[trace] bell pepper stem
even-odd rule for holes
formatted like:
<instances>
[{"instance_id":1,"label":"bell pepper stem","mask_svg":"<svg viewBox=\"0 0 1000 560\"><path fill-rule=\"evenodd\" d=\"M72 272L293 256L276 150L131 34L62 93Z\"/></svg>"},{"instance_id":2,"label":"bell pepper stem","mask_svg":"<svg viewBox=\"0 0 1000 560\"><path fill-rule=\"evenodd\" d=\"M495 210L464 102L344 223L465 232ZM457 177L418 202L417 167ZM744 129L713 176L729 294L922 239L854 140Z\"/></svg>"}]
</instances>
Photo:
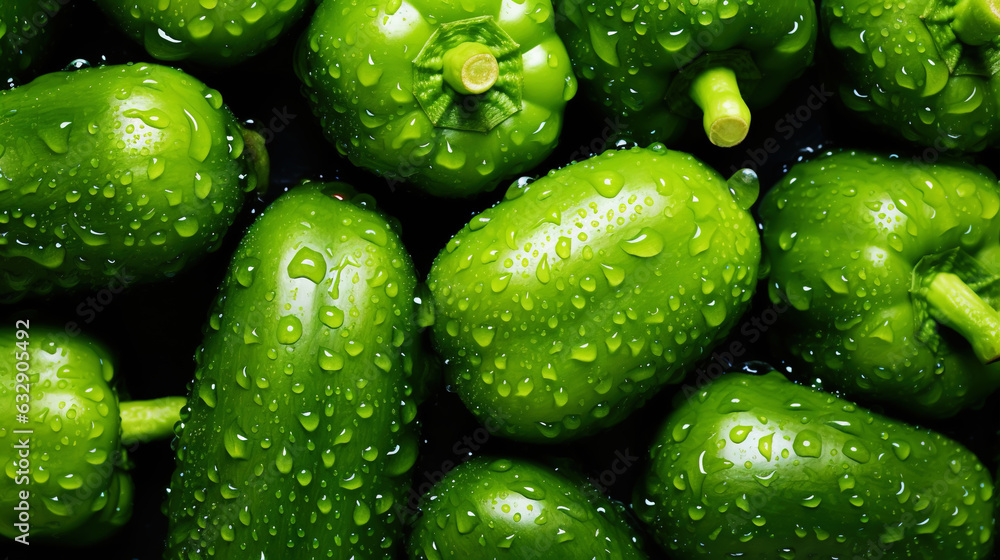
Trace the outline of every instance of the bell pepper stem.
<instances>
[{"instance_id":1,"label":"bell pepper stem","mask_svg":"<svg viewBox=\"0 0 1000 560\"><path fill-rule=\"evenodd\" d=\"M138 401L129 401L120 403L121 426L122 432L121 441L123 446L128 446L137 443L161 439L172 436L174 426L180 419L180 413L187 400L183 397L165 397L157 399Z\"/></svg>"},{"instance_id":2,"label":"bell pepper stem","mask_svg":"<svg viewBox=\"0 0 1000 560\"><path fill-rule=\"evenodd\" d=\"M976 355L982 363L987 364L1000 360L1000 314L971 289L962 279L953 273L942 272L936 274L921 292L930 307L931 316L940 322L956 330L971 344Z\"/></svg>"},{"instance_id":3,"label":"bell pepper stem","mask_svg":"<svg viewBox=\"0 0 1000 560\"><path fill-rule=\"evenodd\" d=\"M967 45L976 46L996 42L1000 36L1000 0L960 0L953 10L954 19L951 24L952 29L960 40Z\"/></svg>"},{"instance_id":4,"label":"bell pepper stem","mask_svg":"<svg viewBox=\"0 0 1000 560\"><path fill-rule=\"evenodd\" d=\"M499 66L497 60L487 46L480 43L464 42L444 53L443 60L443 78L445 82L458 92L465 95L480 94L485 93L495 84L499 77Z\"/></svg>"},{"instance_id":5,"label":"bell pepper stem","mask_svg":"<svg viewBox=\"0 0 1000 560\"><path fill-rule=\"evenodd\" d=\"M710 140L714 145L722 147L733 147L742 142L748 134L751 118L750 111L740 93L736 76L730 68L720 66L706 69L691 82L690 97L704 112L704 129Z\"/></svg>"},{"instance_id":6,"label":"bell pepper stem","mask_svg":"<svg viewBox=\"0 0 1000 560\"><path fill-rule=\"evenodd\" d=\"M270 164L269 155L266 149L266 142L262 136L256 132L247 128L243 128L242 133L245 149L249 151L248 158L253 172L257 178L256 192L264 195L269 185Z\"/></svg>"}]
</instances>

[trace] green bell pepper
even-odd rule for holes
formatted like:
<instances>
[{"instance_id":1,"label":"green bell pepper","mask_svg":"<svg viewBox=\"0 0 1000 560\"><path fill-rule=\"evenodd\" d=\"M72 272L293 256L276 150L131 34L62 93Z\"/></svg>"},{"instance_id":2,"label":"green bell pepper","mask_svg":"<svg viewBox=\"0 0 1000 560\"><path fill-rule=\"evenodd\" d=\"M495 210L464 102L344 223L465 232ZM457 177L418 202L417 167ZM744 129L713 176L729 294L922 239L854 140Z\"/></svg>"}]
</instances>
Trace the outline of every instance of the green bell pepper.
<instances>
[{"instance_id":1,"label":"green bell pepper","mask_svg":"<svg viewBox=\"0 0 1000 560\"><path fill-rule=\"evenodd\" d=\"M234 65L271 47L305 12L311 0L207 0L191 1L133 0L126 2L119 0L96 0L100 8L129 36L144 46L149 55L164 62L188 59L215 66Z\"/></svg>"},{"instance_id":2,"label":"green bell pepper","mask_svg":"<svg viewBox=\"0 0 1000 560\"><path fill-rule=\"evenodd\" d=\"M478 457L463 463L447 474L423 499L420 508L421 512L409 542L409 559L414 560L454 560L498 558L513 560L531 560L541 558L608 560L646 560L638 534L628 523L625 507L603 495L580 475L562 470L555 470L526 461Z\"/></svg>"},{"instance_id":3,"label":"green bell pepper","mask_svg":"<svg viewBox=\"0 0 1000 560\"><path fill-rule=\"evenodd\" d=\"M0 301L14 301L28 294L46 294L73 289L100 289L112 283L129 284L174 276L189 263L217 247L242 206L246 192L267 185L268 161L261 136L243 128L222 101L221 95L193 77L159 65L135 64L50 73L14 90L0 92Z\"/></svg>"},{"instance_id":4,"label":"green bell pepper","mask_svg":"<svg viewBox=\"0 0 1000 560\"><path fill-rule=\"evenodd\" d=\"M609 152L552 172L535 182L514 183L501 203L473 218L444 248L434 262L428 281L435 307L434 341L448 365L447 379L474 415L501 435L528 441L559 441L584 436L618 423L666 383L676 382L730 330L748 306L756 286L760 252L758 231L747 210L758 194L755 174L740 172L728 183L712 169L690 155L657 146Z\"/></svg>"},{"instance_id":5,"label":"green bell pepper","mask_svg":"<svg viewBox=\"0 0 1000 560\"><path fill-rule=\"evenodd\" d=\"M761 107L774 101L812 62L818 28L814 0L784 0L763 2L750 0L697 0L672 2L649 0L625 3L613 0L561 1L558 29L564 38L577 73L590 97L610 114L623 120L624 135L641 144L673 141L681 133L688 119L701 119L709 140L717 146L731 147L740 143L748 133L751 117L749 107Z\"/></svg>"},{"instance_id":6,"label":"green bell pepper","mask_svg":"<svg viewBox=\"0 0 1000 560\"><path fill-rule=\"evenodd\" d=\"M778 344L831 386L853 394L929 416L946 417L982 400L1000 385L1000 365L990 365L1000 357L1000 214L1000 188L992 172L963 163L925 164L861 152L828 153L810 162L796 165L764 199L760 207L766 261L770 266L768 289L772 302L789 304L776 325Z\"/></svg>"},{"instance_id":7,"label":"green bell pepper","mask_svg":"<svg viewBox=\"0 0 1000 560\"><path fill-rule=\"evenodd\" d=\"M396 0L331 0L320 5L300 45L297 72L328 139L355 164L394 181L405 181L438 196L466 196L494 188L500 181L526 171L543 160L554 148L561 129L564 105L576 93L576 83L565 48L555 31L553 9L549 0L457 2L449 0L417 0L409 4Z\"/></svg>"},{"instance_id":8,"label":"green bell pepper","mask_svg":"<svg viewBox=\"0 0 1000 560\"><path fill-rule=\"evenodd\" d=\"M51 19L59 10L59 3L45 10L37 0L3 0L0 4L0 83L27 73L41 55L53 37L49 24Z\"/></svg>"},{"instance_id":9,"label":"green bell pepper","mask_svg":"<svg viewBox=\"0 0 1000 560\"><path fill-rule=\"evenodd\" d=\"M989 559L994 538L994 486L990 473L972 452L941 434L907 425L857 406L835 396L792 383L775 371L765 375L727 374L696 393L672 412L653 442L649 471L635 489L634 508L661 546L678 560L749 558L763 560L879 558L885 560Z\"/></svg>"},{"instance_id":10,"label":"green bell pepper","mask_svg":"<svg viewBox=\"0 0 1000 560\"><path fill-rule=\"evenodd\" d=\"M245 559L294 557L304 559L392 558L401 544L399 514L417 451L415 376L422 370L412 362L418 339L414 326L416 273L396 233L378 213L347 201L341 184L313 184L293 188L268 207L250 229L234 255L196 357L198 366L175 442L177 463L168 497L169 534L165 558L183 560L195 558Z\"/></svg>"},{"instance_id":11,"label":"green bell pepper","mask_svg":"<svg viewBox=\"0 0 1000 560\"><path fill-rule=\"evenodd\" d=\"M41 541L75 545L90 544L108 536L128 521L132 511L133 490L126 449L134 443L171 437L185 399L176 396L146 401L119 402L111 357L101 345L83 337L69 338L60 330L19 320L14 328L0 330L0 380L0 427L0 462L5 466L0 481L0 535L29 545Z\"/></svg>"},{"instance_id":12,"label":"green bell pepper","mask_svg":"<svg viewBox=\"0 0 1000 560\"><path fill-rule=\"evenodd\" d=\"M881 0L823 0L822 18L842 68L839 89L845 105L869 121L909 140L943 151L951 149L973 151L1000 144L1000 41L1000 3L996 0L910 0L888 3Z\"/></svg>"}]
</instances>

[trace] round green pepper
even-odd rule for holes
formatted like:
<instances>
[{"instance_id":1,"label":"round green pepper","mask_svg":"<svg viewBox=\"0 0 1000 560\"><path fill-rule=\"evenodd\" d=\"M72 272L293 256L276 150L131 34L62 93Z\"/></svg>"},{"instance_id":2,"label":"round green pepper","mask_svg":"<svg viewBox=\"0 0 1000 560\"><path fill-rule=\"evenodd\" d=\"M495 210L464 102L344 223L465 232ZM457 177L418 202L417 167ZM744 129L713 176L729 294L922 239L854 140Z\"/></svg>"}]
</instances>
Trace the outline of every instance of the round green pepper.
<instances>
[{"instance_id":1,"label":"round green pepper","mask_svg":"<svg viewBox=\"0 0 1000 560\"><path fill-rule=\"evenodd\" d=\"M97 4L125 33L144 46L151 57L166 61L192 59L202 63L221 66L236 64L269 48L304 14L310 0L208 0L171 2L167 0L133 0L125 3L120 0L97 0Z\"/></svg>"},{"instance_id":2,"label":"round green pepper","mask_svg":"<svg viewBox=\"0 0 1000 560\"><path fill-rule=\"evenodd\" d=\"M750 127L750 106L764 106L775 100L792 80L798 77L812 61L817 31L817 20L814 0L784 0L763 2L750 0L686 0L675 2L648 0L626 3L612 0L588 0L584 2L567 1L560 4L559 32L564 38L575 68L591 97L611 114L622 119L625 134L641 144L675 140L689 119L701 119L710 141L721 147L732 147L744 139Z\"/></svg>"},{"instance_id":3,"label":"round green pepper","mask_svg":"<svg viewBox=\"0 0 1000 560\"><path fill-rule=\"evenodd\" d=\"M575 95L576 85L567 53L554 28L554 12L549 0L454 2L439 0L362 0L355 2L332 0L320 5L300 46L297 69L312 106L331 142L355 164L394 181L405 181L439 196L466 196L495 187L500 181L529 169L546 157L554 147L560 134L564 104Z\"/></svg>"},{"instance_id":4,"label":"round green pepper","mask_svg":"<svg viewBox=\"0 0 1000 560\"><path fill-rule=\"evenodd\" d=\"M427 278L435 310L433 336L439 354L445 359L448 383L477 417L502 436L533 442L565 441L591 434L620 422L664 385L677 382L729 332L748 307L757 284L760 248L756 225L747 210L758 196L758 182L753 172L739 171L729 182L694 156L656 146L610 151L553 171L531 184L512 184L502 202L472 218L439 253Z\"/></svg>"},{"instance_id":5,"label":"round green pepper","mask_svg":"<svg viewBox=\"0 0 1000 560\"><path fill-rule=\"evenodd\" d=\"M950 149L976 151L1000 144L1000 15L1000 3L996 0L914 0L886 3L881 0L824 0L822 4L823 21L844 69L839 89L845 104L868 120L910 140L943 151Z\"/></svg>"},{"instance_id":6,"label":"round green pepper","mask_svg":"<svg viewBox=\"0 0 1000 560\"><path fill-rule=\"evenodd\" d=\"M960 163L927 164L860 152L839 152L797 166L763 199L760 209L766 260L770 265L768 290L773 303L788 302L775 331L782 347L830 386L869 399L893 404L927 416L946 417L981 401L1000 386L1000 329L1000 190L995 176L987 170Z\"/></svg>"},{"instance_id":7,"label":"round green pepper","mask_svg":"<svg viewBox=\"0 0 1000 560\"><path fill-rule=\"evenodd\" d=\"M135 443L171 436L185 400L179 396L146 401L119 402L111 356L99 344L84 337L70 338L59 329L39 326L30 321L18 321L14 327L0 330L0 348L5 349L0 360L0 423L0 461L4 466L0 479L0 535L23 542L54 541L78 545L100 541L126 523L132 514L133 490L126 447Z\"/></svg>"}]
</instances>

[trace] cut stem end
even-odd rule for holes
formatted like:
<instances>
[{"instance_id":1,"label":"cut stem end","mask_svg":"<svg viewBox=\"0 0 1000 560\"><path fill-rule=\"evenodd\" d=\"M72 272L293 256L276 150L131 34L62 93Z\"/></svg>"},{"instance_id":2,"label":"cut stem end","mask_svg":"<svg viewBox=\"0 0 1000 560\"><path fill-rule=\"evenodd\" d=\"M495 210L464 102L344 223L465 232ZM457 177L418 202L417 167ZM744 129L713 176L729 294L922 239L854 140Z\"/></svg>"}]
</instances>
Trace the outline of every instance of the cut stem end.
<instances>
[{"instance_id":1,"label":"cut stem end","mask_svg":"<svg viewBox=\"0 0 1000 560\"><path fill-rule=\"evenodd\" d=\"M449 50L444 54L443 61L444 68L443 77L446 83L458 92L467 95L482 94L491 89L499 78L499 63L488 47L479 43L465 42Z\"/></svg>"},{"instance_id":2,"label":"cut stem end","mask_svg":"<svg viewBox=\"0 0 1000 560\"><path fill-rule=\"evenodd\" d=\"M959 277L953 273L941 272L936 275L922 292L931 309L931 314L935 319L959 332L971 345L978 359L985 365L1000 360L1000 315Z\"/></svg>"},{"instance_id":3,"label":"cut stem end","mask_svg":"<svg viewBox=\"0 0 1000 560\"><path fill-rule=\"evenodd\" d=\"M750 111L742 98L735 73L727 67L713 67L705 70L692 81L690 93L692 99L704 112L703 126L707 136L714 145L728 148L740 144L748 135L751 119Z\"/></svg>"}]
</instances>

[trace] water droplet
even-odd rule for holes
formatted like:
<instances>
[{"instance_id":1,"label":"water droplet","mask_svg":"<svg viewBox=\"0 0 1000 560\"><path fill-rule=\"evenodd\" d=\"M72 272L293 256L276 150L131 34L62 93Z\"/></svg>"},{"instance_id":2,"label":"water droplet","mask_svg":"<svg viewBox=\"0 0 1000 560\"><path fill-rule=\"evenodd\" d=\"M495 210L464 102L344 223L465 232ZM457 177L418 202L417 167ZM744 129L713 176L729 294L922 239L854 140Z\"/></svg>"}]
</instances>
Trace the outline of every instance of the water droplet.
<instances>
[{"instance_id":1,"label":"water droplet","mask_svg":"<svg viewBox=\"0 0 1000 560\"><path fill-rule=\"evenodd\" d=\"M327 271L327 264L322 254L307 247L303 247L295 255L288 264L287 269L289 277L293 279L300 278L306 278L317 284L323 280Z\"/></svg>"},{"instance_id":2,"label":"water droplet","mask_svg":"<svg viewBox=\"0 0 1000 560\"><path fill-rule=\"evenodd\" d=\"M862 464L867 463L870 459L870 452L864 444L860 440L854 439L849 439L844 445L842 449L843 454L847 457Z\"/></svg>"},{"instance_id":3,"label":"water droplet","mask_svg":"<svg viewBox=\"0 0 1000 560\"><path fill-rule=\"evenodd\" d=\"M730 440L734 443L738 444L743 443L751 432L753 427L749 426L740 425L733 427L730 431Z\"/></svg>"},{"instance_id":4,"label":"water droplet","mask_svg":"<svg viewBox=\"0 0 1000 560\"><path fill-rule=\"evenodd\" d=\"M305 430L310 432L315 431L319 424L319 415L308 411L299 413L298 420Z\"/></svg>"},{"instance_id":5,"label":"water droplet","mask_svg":"<svg viewBox=\"0 0 1000 560\"><path fill-rule=\"evenodd\" d=\"M590 343L585 343L571 348L570 358L582 362L594 362L597 357L597 350L596 346Z\"/></svg>"},{"instance_id":6,"label":"water droplet","mask_svg":"<svg viewBox=\"0 0 1000 560\"><path fill-rule=\"evenodd\" d=\"M773 432L760 438L758 442L758 450L763 457L769 462L771 461L772 453Z\"/></svg>"},{"instance_id":7,"label":"water droplet","mask_svg":"<svg viewBox=\"0 0 1000 560\"><path fill-rule=\"evenodd\" d=\"M338 328L343 325L345 316L343 311L338 308L330 306L322 306L319 311L320 315L320 319L323 324L330 328Z\"/></svg>"},{"instance_id":8,"label":"water droplet","mask_svg":"<svg viewBox=\"0 0 1000 560\"><path fill-rule=\"evenodd\" d=\"M224 447L230 456L235 459L249 459L249 441L247 437L239 427L234 419L228 426L223 436Z\"/></svg>"},{"instance_id":9,"label":"water droplet","mask_svg":"<svg viewBox=\"0 0 1000 560\"><path fill-rule=\"evenodd\" d=\"M321 347L319 352L318 361L320 368L325 371L338 371L342 369L344 365L344 359L342 355L326 348Z\"/></svg>"},{"instance_id":10,"label":"water droplet","mask_svg":"<svg viewBox=\"0 0 1000 560\"><path fill-rule=\"evenodd\" d=\"M616 287L624 281L625 276L625 272L623 268L605 264L600 264L601 268L608 282L611 287Z\"/></svg>"},{"instance_id":11,"label":"water droplet","mask_svg":"<svg viewBox=\"0 0 1000 560\"><path fill-rule=\"evenodd\" d=\"M796 454L801 457L820 457L822 450L822 441L819 435L814 431L806 429L801 431L797 434L793 444L793 449Z\"/></svg>"},{"instance_id":12,"label":"water droplet","mask_svg":"<svg viewBox=\"0 0 1000 560\"><path fill-rule=\"evenodd\" d=\"M571 240L567 237L563 236L558 239L555 249L556 254L562 259L569 259L571 252Z\"/></svg>"},{"instance_id":13,"label":"water droplet","mask_svg":"<svg viewBox=\"0 0 1000 560\"><path fill-rule=\"evenodd\" d=\"M294 461L291 455L286 447L283 447L275 460L275 465L278 471L283 474L289 474L292 469Z\"/></svg>"},{"instance_id":14,"label":"water droplet","mask_svg":"<svg viewBox=\"0 0 1000 560\"><path fill-rule=\"evenodd\" d=\"M185 216L177 219L174 223L174 230L183 238L189 238L193 236L198 232L200 225L197 219L193 216Z\"/></svg>"},{"instance_id":15,"label":"water droplet","mask_svg":"<svg viewBox=\"0 0 1000 560\"><path fill-rule=\"evenodd\" d=\"M255 272L260 263L259 259L252 257L248 257L241 260L236 266L234 276L238 284L244 287L250 287L253 283L255 275Z\"/></svg>"},{"instance_id":16,"label":"water droplet","mask_svg":"<svg viewBox=\"0 0 1000 560\"><path fill-rule=\"evenodd\" d=\"M486 326L480 327L473 330L473 339L482 347L488 347L492 342L495 336L495 332L492 327Z\"/></svg>"},{"instance_id":17,"label":"water droplet","mask_svg":"<svg viewBox=\"0 0 1000 560\"><path fill-rule=\"evenodd\" d=\"M648 227L643 227L637 235L630 239L619 243L619 246L627 253L634 256L646 258L655 256L661 253L664 247L664 239L658 232Z\"/></svg>"},{"instance_id":18,"label":"water droplet","mask_svg":"<svg viewBox=\"0 0 1000 560\"><path fill-rule=\"evenodd\" d=\"M625 178L620 174L613 171L609 171L591 175L587 178L591 184L600 195L606 198L614 198L620 193L625 184Z\"/></svg>"},{"instance_id":19,"label":"water droplet","mask_svg":"<svg viewBox=\"0 0 1000 560\"><path fill-rule=\"evenodd\" d=\"M760 190L760 183L756 172L750 169L743 169L738 171L728 180L727 185L734 199L739 207L744 210L748 210L752 206L759 196ZM731 2L735 5L735 0Z\"/></svg>"},{"instance_id":20,"label":"water droplet","mask_svg":"<svg viewBox=\"0 0 1000 560\"><path fill-rule=\"evenodd\" d=\"M353 513L353 520L356 525L361 526L366 524L370 519L371 515L370 508L365 503L358 501Z\"/></svg>"},{"instance_id":21,"label":"water droplet","mask_svg":"<svg viewBox=\"0 0 1000 560\"><path fill-rule=\"evenodd\" d=\"M295 315L287 315L280 318L278 322L277 341L283 344L293 344L301 338L302 334L302 325L300 320Z\"/></svg>"}]
</instances>

